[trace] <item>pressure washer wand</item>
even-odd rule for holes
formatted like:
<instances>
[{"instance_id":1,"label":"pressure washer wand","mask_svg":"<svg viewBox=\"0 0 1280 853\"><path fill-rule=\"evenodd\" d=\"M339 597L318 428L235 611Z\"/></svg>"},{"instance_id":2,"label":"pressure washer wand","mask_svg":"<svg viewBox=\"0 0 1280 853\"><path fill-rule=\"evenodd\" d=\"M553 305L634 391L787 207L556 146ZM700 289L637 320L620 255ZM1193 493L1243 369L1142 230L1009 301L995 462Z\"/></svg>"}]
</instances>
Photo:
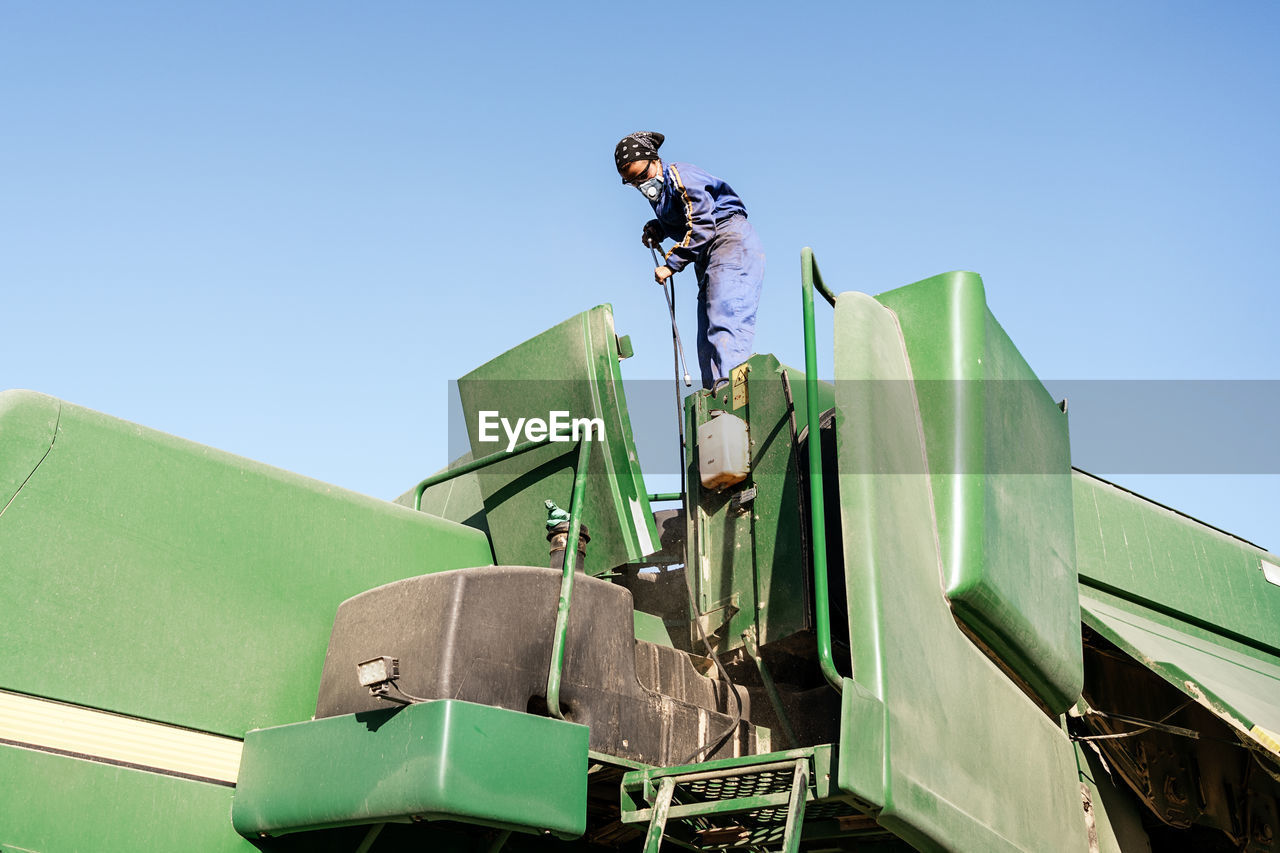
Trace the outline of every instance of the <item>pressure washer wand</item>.
<instances>
[{"instance_id":1,"label":"pressure washer wand","mask_svg":"<svg viewBox=\"0 0 1280 853\"><path fill-rule=\"evenodd\" d=\"M662 285L668 303L673 333L673 371L676 375L674 384L680 456L679 464L681 495L687 495L685 460L687 448L685 432L683 399L681 393L679 376L680 368L684 363L683 347L679 336L676 319L674 295L674 281L668 292L667 282L663 280ZM686 387L693 386L686 364L684 368L684 382ZM661 265L654 247L650 247L655 269Z\"/></svg>"},{"instance_id":2,"label":"pressure washer wand","mask_svg":"<svg viewBox=\"0 0 1280 853\"><path fill-rule=\"evenodd\" d=\"M692 380L686 363L681 340L679 335L676 318L674 296L674 284L673 280L669 291L665 280L662 284L665 297L668 303L672 326L673 338L675 344L679 362L679 367L683 369L683 379L686 387L692 387ZM656 250L650 246L651 254L654 261L655 269L661 265Z\"/></svg>"}]
</instances>

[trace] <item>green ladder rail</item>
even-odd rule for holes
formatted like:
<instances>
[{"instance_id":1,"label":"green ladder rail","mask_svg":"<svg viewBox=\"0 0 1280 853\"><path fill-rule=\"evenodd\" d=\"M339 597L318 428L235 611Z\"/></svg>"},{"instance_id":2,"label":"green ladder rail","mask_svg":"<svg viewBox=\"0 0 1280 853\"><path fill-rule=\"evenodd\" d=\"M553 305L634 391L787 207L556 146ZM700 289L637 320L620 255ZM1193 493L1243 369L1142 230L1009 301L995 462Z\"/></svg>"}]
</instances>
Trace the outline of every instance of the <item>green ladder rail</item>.
<instances>
[{"instance_id":1,"label":"green ladder rail","mask_svg":"<svg viewBox=\"0 0 1280 853\"><path fill-rule=\"evenodd\" d=\"M670 835L671 842L697 849L778 850L782 853L797 853L802 838L811 834L803 828L807 819L821 837L841 835L854 826L863 830L874 826L874 818L869 818L849 800L831 787L831 749L830 745L667 768L650 768L629 772L623 776L621 822L633 824L647 823L644 853L658 853L670 825L680 824L680 830Z\"/></svg>"},{"instance_id":2,"label":"green ladder rail","mask_svg":"<svg viewBox=\"0 0 1280 853\"><path fill-rule=\"evenodd\" d=\"M808 472L810 496L810 539L813 559L815 627L820 668L829 683L839 694L843 689L843 680L834 663L830 621L830 604L828 598L828 572L823 475L817 390L817 360L813 294L816 289L834 309L837 297L824 283L811 248L804 247L801 254L802 303L804 335L806 403L806 419L809 432L808 451Z\"/></svg>"}]
</instances>

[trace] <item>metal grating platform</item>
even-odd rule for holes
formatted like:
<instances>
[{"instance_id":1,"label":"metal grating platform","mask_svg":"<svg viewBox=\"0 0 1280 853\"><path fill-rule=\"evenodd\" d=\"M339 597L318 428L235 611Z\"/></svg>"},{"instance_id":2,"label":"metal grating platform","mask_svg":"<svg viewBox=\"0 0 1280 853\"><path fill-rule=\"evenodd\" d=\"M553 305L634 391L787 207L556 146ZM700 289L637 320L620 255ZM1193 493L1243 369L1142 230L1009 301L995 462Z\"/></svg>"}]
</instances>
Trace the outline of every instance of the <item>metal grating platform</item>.
<instances>
[{"instance_id":1,"label":"metal grating platform","mask_svg":"<svg viewBox=\"0 0 1280 853\"><path fill-rule=\"evenodd\" d=\"M707 850L797 851L802 837L813 833L827 837L878 832L874 821L831 785L830 747L816 747L681 767L639 770L624 775L622 787L622 822L648 824L645 853L656 853L665 837L684 846Z\"/></svg>"}]
</instances>

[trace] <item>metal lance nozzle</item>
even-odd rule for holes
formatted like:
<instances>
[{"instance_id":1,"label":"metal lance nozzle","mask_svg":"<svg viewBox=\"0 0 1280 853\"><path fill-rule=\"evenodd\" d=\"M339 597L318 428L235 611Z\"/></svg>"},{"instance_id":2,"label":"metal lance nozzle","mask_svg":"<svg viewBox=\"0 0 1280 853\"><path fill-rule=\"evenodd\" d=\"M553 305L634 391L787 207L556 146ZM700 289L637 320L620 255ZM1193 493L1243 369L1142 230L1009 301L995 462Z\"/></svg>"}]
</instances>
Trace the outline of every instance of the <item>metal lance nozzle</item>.
<instances>
[{"instance_id":1,"label":"metal lance nozzle","mask_svg":"<svg viewBox=\"0 0 1280 853\"><path fill-rule=\"evenodd\" d=\"M548 511L547 530L547 540L551 543L550 552L550 567L554 569L563 569L570 522L569 513L557 506L554 502L548 500L544 502ZM574 571L585 572L586 546L590 538L585 524L580 524L577 561Z\"/></svg>"}]
</instances>

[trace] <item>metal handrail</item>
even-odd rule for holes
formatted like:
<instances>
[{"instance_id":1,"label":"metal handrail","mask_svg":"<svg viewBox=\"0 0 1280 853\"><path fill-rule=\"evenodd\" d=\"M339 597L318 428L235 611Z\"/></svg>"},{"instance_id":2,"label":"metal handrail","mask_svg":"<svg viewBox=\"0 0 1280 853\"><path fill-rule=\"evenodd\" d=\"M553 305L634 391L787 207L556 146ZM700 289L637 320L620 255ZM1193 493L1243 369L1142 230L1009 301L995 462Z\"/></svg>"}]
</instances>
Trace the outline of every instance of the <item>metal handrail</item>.
<instances>
[{"instance_id":1,"label":"metal handrail","mask_svg":"<svg viewBox=\"0 0 1280 853\"><path fill-rule=\"evenodd\" d=\"M834 308L836 299L823 281L811 248L805 246L802 250L802 295L804 326L806 405L808 431L808 460L816 627L819 663L824 676L837 692L842 691L843 680L836 669L833 658L830 619L830 605L827 584L827 557L820 429L817 396L817 365L813 294L815 287Z\"/></svg>"},{"instance_id":2,"label":"metal handrail","mask_svg":"<svg viewBox=\"0 0 1280 853\"><path fill-rule=\"evenodd\" d=\"M541 439L528 441L517 445L509 451L500 451L462 464L457 467L430 476L418 483L415 489L414 509L420 512L423 495L427 489L460 476L464 475L561 439L568 433L558 432Z\"/></svg>"},{"instance_id":3,"label":"metal handrail","mask_svg":"<svg viewBox=\"0 0 1280 853\"><path fill-rule=\"evenodd\" d=\"M551 658L546 690L546 703L551 714L560 719L565 719L559 700L561 678L567 637L568 622L578 551L585 480L590 458L590 442L584 437L578 442L578 455L570 506L570 519L563 568L563 572Z\"/></svg>"}]
</instances>

